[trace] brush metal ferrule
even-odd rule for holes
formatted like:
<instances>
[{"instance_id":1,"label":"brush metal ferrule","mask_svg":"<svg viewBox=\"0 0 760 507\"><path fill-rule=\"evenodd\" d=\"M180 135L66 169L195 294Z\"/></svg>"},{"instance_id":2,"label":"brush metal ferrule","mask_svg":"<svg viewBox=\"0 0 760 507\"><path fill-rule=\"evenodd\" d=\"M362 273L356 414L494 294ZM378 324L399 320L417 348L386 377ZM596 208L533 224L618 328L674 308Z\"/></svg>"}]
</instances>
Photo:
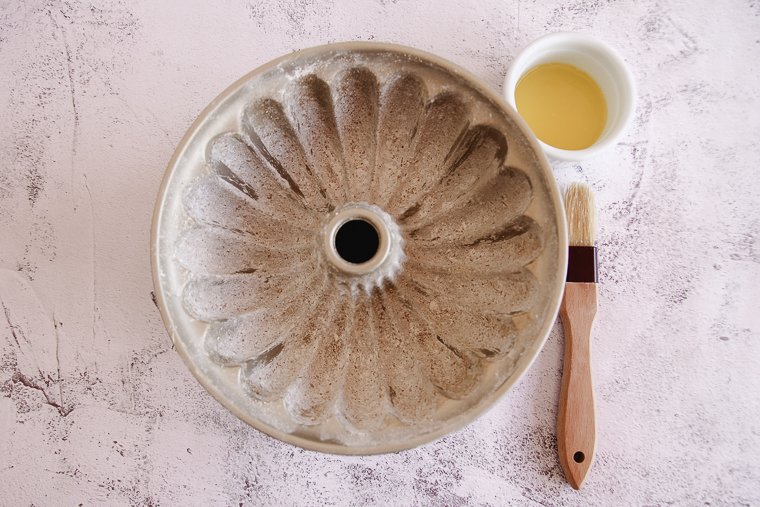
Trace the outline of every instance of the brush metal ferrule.
<instances>
[{"instance_id":1,"label":"brush metal ferrule","mask_svg":"<svg viewBox=\"0 0 760 507\"><path fill-rule=\"evenodd\" d=\"M593 246L570 246L569 251L568 266L566 282L593 283L598 283L597 256L597 249Z\"/></svg>"}]
</instances>

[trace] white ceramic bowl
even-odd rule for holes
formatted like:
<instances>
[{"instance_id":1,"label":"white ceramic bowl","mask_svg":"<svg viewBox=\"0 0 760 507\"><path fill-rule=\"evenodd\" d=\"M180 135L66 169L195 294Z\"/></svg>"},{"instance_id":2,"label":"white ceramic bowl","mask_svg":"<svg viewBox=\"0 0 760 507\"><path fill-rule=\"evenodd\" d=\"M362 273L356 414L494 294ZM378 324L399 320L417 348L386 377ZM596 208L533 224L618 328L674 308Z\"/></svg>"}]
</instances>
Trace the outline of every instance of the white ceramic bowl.
<instances>
[{"instance_id":1,"label":"white ceramic bowl","mask_svg":"<svg viewBox=\"0 0 760 507\"><path fill-rule=\"evenodd\" d=\"M520 79L526 72L539 65L549 63L564 63L572 65L587 73L598 83L604 94L607 104L607 123L599 139L591 147L580 150L564 150L539 141L546 154L555 159L574 161L586 159L615 144L631 122L635 108L635 86L632 73L618 52L608 45L596 38L586 34L565 32L559 32L544 36L534 41L519 53L512 63L505 78L504 93L507 102L516 109L515 89Z\"/></svg>"}]
</instances>

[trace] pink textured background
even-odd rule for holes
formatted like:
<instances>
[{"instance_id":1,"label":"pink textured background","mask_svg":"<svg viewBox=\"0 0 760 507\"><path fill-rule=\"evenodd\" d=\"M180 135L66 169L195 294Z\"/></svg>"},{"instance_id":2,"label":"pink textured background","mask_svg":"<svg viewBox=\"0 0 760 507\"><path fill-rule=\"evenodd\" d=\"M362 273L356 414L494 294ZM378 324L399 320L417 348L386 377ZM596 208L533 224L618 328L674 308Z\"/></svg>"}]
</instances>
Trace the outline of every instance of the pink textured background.
<instances>
[{"instance_id":1,"label":"pink textured background","mask_svg":"<svg viewBox=\"0 0 760 507\"><path fill-rule=\"evenodd\" d=\"M404 505L760 505L760 185L760 4L756 0L719 2L595 1L330 1L282 0L274 2L3 2L0 6L0 504L6 505L237 505L346 504ZM356 39L398 42L436 53L466 67L498 90L512 56L533 38L558 29L594 33L617 47L633 67L640 89L636 123L617 148L587 163L554 163L559 182L586 181L596 190L600 207L601 305L594 344L598 418L597 462L582 492L565 485L556 457L554 430L560 374L562 336L557 327L529 374L489 413L459 433L413 451L379 457L351 458L316 454L285 445L247 427L223 409L194 380L172 348L153 302L148 250L151 211L164 166L181 136L200 110L227 85L256 66L291 50L328 42Z\"/></svg>"}]
</instances>

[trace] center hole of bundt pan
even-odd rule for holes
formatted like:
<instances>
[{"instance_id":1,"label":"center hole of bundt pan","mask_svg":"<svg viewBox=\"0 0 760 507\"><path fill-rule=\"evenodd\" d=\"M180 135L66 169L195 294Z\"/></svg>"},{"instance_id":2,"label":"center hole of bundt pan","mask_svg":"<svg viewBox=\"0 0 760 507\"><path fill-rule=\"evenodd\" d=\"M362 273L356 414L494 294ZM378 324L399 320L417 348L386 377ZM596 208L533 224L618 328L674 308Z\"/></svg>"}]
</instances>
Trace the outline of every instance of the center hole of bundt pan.
<instances>
[{"instance_id":1,"label":"center hole of bundt pan","mask_svg":"<svg viewBox=\"0 0 760 507\"><path fill-rule=\"evenodd\" d=\"M365 275L377 281L392 277L399 268L403 255L403 240L398 226L390 215L375 205L364 203L350 203L332 212L324 223L321 236L323 243L322 253L327 261L344 274L349 276L362 277L362 285L371 282Z\"/></svg>"},{"instance_id":2,"label":"center hole of bundt pan","mask_svg":"<svg viewBox=\"0 0 760 507\"><path fill-rule=\"evenodd\" d=\"M366 288L376 286L387 279L391 279L400 268L404 256L402 247L404 243L400 229L391 216L375 205L366 203L351 203L335 210L326 217L322 227L320 236L321 248L320 256L341 274L350 278L355 278L351 283L355 282Z\"/></svg>"},{"instance_id":3,"label":"center hole of bundt pan","mask_svg":"<svg viewBox=\"0 0 760 507\"><path fill-rule=\"evenodd\" d=\"M337 229L334 242L335 248L339 256L346 261L355 264L362 264L372 259L378 252L380 239L378 232L374 225L367 221L360 218L348 220Z\"/></svg>"}]
</instances>

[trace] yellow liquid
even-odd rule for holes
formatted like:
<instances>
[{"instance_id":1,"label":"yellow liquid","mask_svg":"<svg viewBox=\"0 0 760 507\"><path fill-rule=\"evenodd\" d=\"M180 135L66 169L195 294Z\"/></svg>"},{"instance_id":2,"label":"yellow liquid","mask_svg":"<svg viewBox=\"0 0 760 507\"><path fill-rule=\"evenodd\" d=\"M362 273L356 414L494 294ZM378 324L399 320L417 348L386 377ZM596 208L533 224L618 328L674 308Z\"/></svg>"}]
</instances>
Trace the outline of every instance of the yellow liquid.
<instances>
[{"instance_id":1,"label":"yellow liquid","mask_svg":"<svg viewBox=\"0 0 760 507\"><path fill-rule=\"evenodd\" d=\"M549 63L537 66L523 75L516 86L515 97L518 111L541 141L557 148L568 150L578 150L587 148L594 144L604 129L607 118L607 107L604 95L598 84L587 74L574 66L562 63Z\"/></svg>"}]
</instances>

